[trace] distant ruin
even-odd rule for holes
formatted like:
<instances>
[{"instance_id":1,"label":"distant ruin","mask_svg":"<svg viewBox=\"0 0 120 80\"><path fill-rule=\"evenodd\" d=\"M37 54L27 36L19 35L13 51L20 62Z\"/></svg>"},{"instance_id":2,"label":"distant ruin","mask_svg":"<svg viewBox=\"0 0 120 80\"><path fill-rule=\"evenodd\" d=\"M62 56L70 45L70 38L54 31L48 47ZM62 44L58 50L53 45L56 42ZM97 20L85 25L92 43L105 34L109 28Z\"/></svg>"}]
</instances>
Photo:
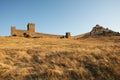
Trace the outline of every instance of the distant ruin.
<instances>
[{"instance_id":1,"label":"distant ruin","mask_svg":"<svg viewBox=\"0 0 120 80\"><path fill-rule=\"evenodd\" d=\"M71 36L70 32L66 32L66 38L70 38Z\"/></svg>"},{"instance_id":2,"label":"distant ruin","mask_svg":"<svg viewBox=\"0 0 120 80\"><path fill-rule=\"evenodd\" d=\"M27 26L27 30L17 30L15 26L14 28L12 25L11 30L11 35L14 36L18 36L22 37L28 34L35 33L35 24L31 23L30 22Z\"/></svg>"},{"instance_id":3,"label":"distant ruin","mask_svg":"<svg viewBox=\"0 0 120 80\"><path fill-rule=\"evenodd\" d=\"M106 36L120 36L120 33L118 32L113 31L107 28L105 28L97 24L94 28L93 26L93 29L88 33L83 36L86 37L93 37Z\"/></svg>"},{"instance_id":4,"label":"distant ruin","mask_svg":"<svg viewBox=\"0 0 120 80\"><path fill-rule=\"evenodd\" d=\"M15 28L17 27L12 26L11 29L11 36L27 37L40 38L71 38L71 33L70 32L66 32L66 34L65 35L61 35L47 34L43 33L35 32L35 24L31 23L28 23L27 28L27 30L19 30ZM120 36L120 33L118 32L113 31L107 28L105 28L97 24L94 28L93 26L93 29L89 32L83 35L85 36L82 37L93 37L108 36ZM74 36L74 38L79 38L80 36L79 34L78 36Z\"/></svg>"},{"instance_id":5,"label":"distant ruin","mask_svg":"<svg viewBox=\"0 0 120 80\"><path fill-rule=\"evenodd\" d=\"M11 29L11 36L15 36L24 37L28 37L41 38L70 38L71 37L70 32L66 32L66 35L58 35L48 34L35 32L35 24L31 23L28 23L27 28L27 30L17 30L16 27L12 26Z\"/></svg>"}]
</instances>

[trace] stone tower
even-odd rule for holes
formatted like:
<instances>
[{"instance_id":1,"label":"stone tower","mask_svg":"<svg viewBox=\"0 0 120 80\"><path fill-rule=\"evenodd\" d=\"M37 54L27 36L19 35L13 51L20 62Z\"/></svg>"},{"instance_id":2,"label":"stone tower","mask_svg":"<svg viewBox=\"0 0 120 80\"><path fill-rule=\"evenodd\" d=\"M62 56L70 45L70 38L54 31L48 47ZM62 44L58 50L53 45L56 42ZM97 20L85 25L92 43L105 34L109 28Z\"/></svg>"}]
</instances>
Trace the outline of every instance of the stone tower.
<instances>
[{"instance_id":1,"label":"stone tower","mask_svg":"<svg viewBox=\"0 0 120 80\"><path fill-rule=\"evenodd\" d=\"M11 35L15 35L16 27L12 26L11 29Z\"/></svg>"},{"instance_id":2,"label":"stone tower","mask_svg":"<svg viewBox=\"0 0 120 80\"><path fill-rule=\"evenodd\" d=\"M30 32L35 32L35 24L31 23L28 23L27 27L27 31Z\"/></svg>"},{"instance_id":3,"label":"stone tower","mask_svg":"<svg viewBox=\"0 0 120 80\"><path fill-rule=\"evenodd\" d=\"M71 36L70 32L66 32L66 38L70 38Z\"/></svg>"}]
</instances>

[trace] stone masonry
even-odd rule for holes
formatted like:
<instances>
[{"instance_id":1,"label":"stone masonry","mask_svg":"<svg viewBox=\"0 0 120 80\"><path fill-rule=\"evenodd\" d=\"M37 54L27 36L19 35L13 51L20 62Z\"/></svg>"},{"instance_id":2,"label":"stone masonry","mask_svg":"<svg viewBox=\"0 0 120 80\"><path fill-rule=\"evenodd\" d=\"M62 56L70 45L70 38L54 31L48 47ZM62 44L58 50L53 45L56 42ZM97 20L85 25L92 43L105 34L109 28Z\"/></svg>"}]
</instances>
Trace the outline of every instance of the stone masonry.
<instances>
[{"instance_id":1,"label":"stone masonry","mask_svg":"<svg viewBox=\"0 0 120 80\"><path fill-rule=\"evenodd\" d=\"M15 26L14 28L12 25L11 30L11 36L18 36L22 37L26 35L27 34L34 33L35 31L35 24L31 23L30 22L27 26L27 30L17 30Z\"/></svg>"},{"instance_id":2,"label":"stone masonry","mask_svg":"<svg viewBox=\"0 0 120 80\"><path fill-rule=\"evenodd\" d=\"M30 37L43 38L70 38L71 34L70 36L70 32L67 32L65 36L63 35L58 35L48 34L35 32L35 24L31 23L28 23L27 28L27 30L19 30L15 28L17 27L12 26L11 29L11 36L15 36L24 37Z\"/></svg>"},{"instance_id":3,"label":"stone masonry","mask_svg":"<svg viewBox=\"0 0 120 80\"><path fill-rule=\"evenodd\" d=\"M70 38L71 36L70 32L66 32L66 38Z\"/></svg>"}]
</instances>

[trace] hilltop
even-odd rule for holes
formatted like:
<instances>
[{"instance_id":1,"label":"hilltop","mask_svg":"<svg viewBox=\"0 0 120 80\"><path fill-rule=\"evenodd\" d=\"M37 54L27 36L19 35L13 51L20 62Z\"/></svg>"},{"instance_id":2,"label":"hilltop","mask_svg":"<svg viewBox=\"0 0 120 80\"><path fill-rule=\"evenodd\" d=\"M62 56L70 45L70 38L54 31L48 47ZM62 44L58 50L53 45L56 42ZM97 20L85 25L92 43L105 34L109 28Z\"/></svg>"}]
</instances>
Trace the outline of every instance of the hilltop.
<instances>
[{"instance_id":1,"label":"hilltop","mask_svg":"<svg viewBox=\"0 0 120 80\"><path fill-rule=\"evenodd\" d=\"M95 27L93 27L91 31L87 33L81 35L75 36L75 38L79 38L78 39L82 37L83 38L95 37L99 37L108 36L106 37L111 36L120 36L120 33L109 29L110 28L104 28L104 27L97 24Z\"/></svg>"},{"instance_id":2,"label":"hilltop","mask_svg":"<svg viewBox=\"0 0 120 80\"><path fill-rule=\"evenodd\" d=\"M118 32L113 31L107 28L105 28L99 25L95 25L97 26L93 27L92 31L90 32L90 36L93 37L106 36L120 36L120 33Z\"/></svg>"},{"instance_id":3,"label":"hilltop","mask_svg":"<svg viewBox=\"0 0 120 80\"><path fill-rule=\"evenodd\" d=\"M99 25L96 25L90 32L80 35L76 36L72 36L71 37L70 32L66 32L66 35L57 35L47 34L35 32L35 25L29 23L27 27L27 30L21 30L14 28L16 27L11 27L11 36L9 37L0 37L0 80L120 80L120 33L118 32L113 31L107 28L105 28Z\"/></svg>"},{"instance_id":4,"label":"hilltop","mask_svg":"<svg viewBox=\"0 0 120 80\"><path fill-rule=\"evenodd\" d=\"M110 37L87 38L75 39L71 38L67 39L65 38L61 39L57 38L34 38L14 37L0 37L0 80L120 80L120 72L119 74L120 68L120 36L112 36Z\"/></svg>"}]
</instances>

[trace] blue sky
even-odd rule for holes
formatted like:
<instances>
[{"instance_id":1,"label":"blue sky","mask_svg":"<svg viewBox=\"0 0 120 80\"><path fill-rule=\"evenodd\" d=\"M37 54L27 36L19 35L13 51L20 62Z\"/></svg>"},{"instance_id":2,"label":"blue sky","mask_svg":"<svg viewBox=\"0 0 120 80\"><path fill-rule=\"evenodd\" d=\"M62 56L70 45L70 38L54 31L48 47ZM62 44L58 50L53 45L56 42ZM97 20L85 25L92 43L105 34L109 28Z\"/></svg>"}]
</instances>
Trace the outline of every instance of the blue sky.
<instances>
[{"instance_id":1,"label":"blue sky","mask_svg":"<svg viewBox=\"0 0 120 80\"><path fill-rule=\"evenodd\" d=\"M36 27L36 32L40 32L54 34L59 34L64 35L66 31L67 32L71 32L73 36L74 35L77 35L82 34L88 32L97 24L101 25L102 26L107 27L115 31L116 31L120 32L120 0L0 0L0 36L9 36L10 34L10 27L12 26L16 26L17 29L26 29L27 24L30 23L35 23Z\"/></svg>"}]
</instances>

